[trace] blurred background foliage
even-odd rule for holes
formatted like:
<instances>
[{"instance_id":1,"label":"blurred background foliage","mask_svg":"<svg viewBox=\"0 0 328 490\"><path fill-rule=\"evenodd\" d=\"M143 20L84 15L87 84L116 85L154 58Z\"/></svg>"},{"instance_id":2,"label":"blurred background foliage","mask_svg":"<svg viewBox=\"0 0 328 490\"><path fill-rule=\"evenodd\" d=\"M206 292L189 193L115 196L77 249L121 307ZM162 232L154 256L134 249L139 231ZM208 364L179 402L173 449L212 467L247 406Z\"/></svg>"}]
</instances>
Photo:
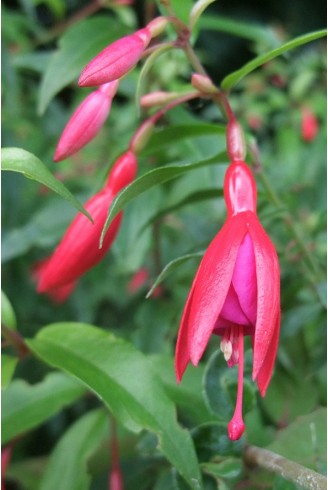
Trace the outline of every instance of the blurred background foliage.
<instances>
[{"instance_id":1,"label":"blurred background foliage","mask_svg":"<svg viewBox=\"0 0 328 490\"><path fill-rule=\"evenodd\" d=\"M217 353L218 341L213 337L199 369L189 368L184 382L178 388L173 373L174 346L183 306L201 255L224 221L225 209L222 197L223 176L228 162L204 166L141 194L125 208L123 224L112 249L103 262L84 276L67 302L56 306L49 298L37 294L32 275L33 265L51 253L77 211L54 193L14 172L2 173L2 284L6 296L2 302L3 324L30 339L47 324L59 322L81 322L95 325L127 340L147 356L171 400L177 405L179 422L190 429L207 488L256 488L295 489L296 485L259 470L245 470L240 458L243 441L233 444L226 438L226 422L231 416L237 373L227 370ZM269 448L320 473L325 473L326 339L326 296L325 283L326 243L326 43L319 39L270 62L243 79L231 93L231 104L251 143L257 142L259 157L255 165L259 191L258 206L260 219L277 247L281 266L282 308L282 331L275 373L266 397L261 400L249 376L245 383L246 438L249 443ZM60 135L74 109L90 91L76 87L77 76L87 61L108 43L146 23L157 10L153 2L138 1L132 6L113 6L109 1L100 9L95 2L22 0L15 2L3 1L2 16L3 41L2 46L2 147L20 147L34 154L83 202L100 188L113 162L125 149L145 114L140 115L134 100L141 67L137 67L121 83L107 123L95 140L73 157L57 165L51 160ZM3 354L3 378L4 424L16 426L20 417L33 417L22 430L11 430L5 442L15 440L12 460L6 475L6 489L71 488L60 477L64 463L83 475L74 488L108 488L110 427L100 401L79 385L70 386L69 395L40 408L35 382L47 400L55 385L62 387L72 379L58 372L48 375L52 369L32 355L19 359L9 346ZM216 83L254 57L295 36L324 27L325 4L320 0L249 2L219 0L205 11L194 34L196 51ZM225 150L224 122L218 109L209 101L199 100L170 111L161 121L139 160L139 175L165 164L200 162ZM119 424L120 457L126 489L183 489L185 484L158 451L156 437L146 431L136 435ZM142 93L158 90L183 90L190 82L191 69L181 51L171 50L156 60L142 86ZM318 130L311 141L305 141L301 133L302 109L309 108L318 120ZM145 295L165 265L182 255L196 254L170 270L154 295L146 300ZM135 291L129 282L140 269L147 270L147 280ZM194 2L172 2L183 19ZM30 415L33 407L42 411L40 418ZM9 418L13 405L17 408L16 418ZM83 477L91 473L93 483ZM289 227L291 221L298 236Z\"/></svg>"}]
</instances>

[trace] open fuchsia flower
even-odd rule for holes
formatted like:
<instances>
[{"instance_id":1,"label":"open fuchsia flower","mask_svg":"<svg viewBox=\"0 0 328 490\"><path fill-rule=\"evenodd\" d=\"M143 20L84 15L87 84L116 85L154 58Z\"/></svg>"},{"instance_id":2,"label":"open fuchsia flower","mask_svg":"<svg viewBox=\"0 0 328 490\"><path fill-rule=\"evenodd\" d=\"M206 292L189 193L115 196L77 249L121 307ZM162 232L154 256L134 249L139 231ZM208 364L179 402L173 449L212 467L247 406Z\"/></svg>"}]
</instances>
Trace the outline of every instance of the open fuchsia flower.
<instances>
[{"instance_id":1,"label":"open fuchsia flower","mask_svg":"<svg viewBox=\"0 0 328 490\"><path fill-rule=\"evenodd\" d=\"M103 189L94 196L86 203L85 208L93 218L93 224L80 212L75 218L67 230L63 238L41 274L37 290L41 293L48 293L68 285L75 281L82 275L102 260L117 235L122 218L122 212L113 220L105 236L102 247L99 249L99 243L110 205L115 195L134 179L137 171L137 161L135 155L130 150L117 160L109 175L108 180Z\"/></svg>"},{"instance_id":2,"label":"open fuchsia flower","mask_svg":"<svg viewBox=\"0 0 328 490\"><path fill-rule=\"evenodd\" d=\"M117 91L119 81L114 81L102 85L95 91L88 95L78 107L68 122L62 134L56 149L54 157L54 161L58 162L70 156L78 151L92 140L99 132L106 120L110 111L112 101Z\"/></svg>"},{"instance_id":3,"label":"open fuchsia flower","mask_svg":"<svg viewBox=\"0 0 328 490\"><path fill-rule=\"evenodd\" d=\"M229 439L236 440L241 437L245 428L242 417L243 367L244 351L244 335L251 335L253 354L253 380L257 382L260 393L264 396L271 378L277 350L280 325L280 281L279 266L275 248L261 225L256 214L256 184L250 169L242 160L234 160L227 170L224 185L224 194L227 207L227 218L225 224L210 244L203 258L193 282L183 313L176 348L176 376L179 383L189 362L196 366L200 361L211 334L221 335L220 347L229 366L238 365L238 388L235 412L228 426Z\"/></svg>"}]
</instances>

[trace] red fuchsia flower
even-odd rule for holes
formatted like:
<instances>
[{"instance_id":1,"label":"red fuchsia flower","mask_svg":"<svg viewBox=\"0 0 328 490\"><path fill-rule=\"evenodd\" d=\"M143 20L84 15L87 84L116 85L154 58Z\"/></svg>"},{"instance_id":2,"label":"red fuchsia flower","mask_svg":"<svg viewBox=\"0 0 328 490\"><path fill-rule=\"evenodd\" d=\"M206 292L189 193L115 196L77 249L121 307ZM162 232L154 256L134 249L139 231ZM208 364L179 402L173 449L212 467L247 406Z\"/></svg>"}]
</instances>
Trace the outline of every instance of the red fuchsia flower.
<instances>
[{"instance_id":1,"label":"red fuchsia flower","mask_svg":"<svg viewBox=\"0 0 328 490\"><path fill-rule=\"evenodd\" d=\"M224 185L224 194L227 207L227 218L225 224L210 244L204 256L194 279L183 313L177 342L175 359L177 380L179 383L190 360L196 366L200 360L212 333L221 336L220 346L229 367L238 365L238 388L235 412L228 426L229 439L236 440L240 438L244 430L242 415L243 368L244 350L244 335L250 335L253 349L253 364L252 379L257 382L261 395L264 396L271 378L277 350L280 325L280 280L278 258L274 247L260 223L256 214L256 184L251 172L243 161L233 161L226 173Z\"/></svg>"},{"instance_id":2,"label":"red fuchsia flower","mask_svg":"<svg viewBox=\"0 0 328 490\"><path fill-rule=\"evenodd\" d=\"M82 72L78 82L79 86L86 87L90 87L95 86L115 80L119 79L128 73L139 61L145 49L148 45L151 39L151 32L147 27L137 31L131 35L126 36L116 41L101 51L96 57L92 59Z\"/></svg>"},{"instance_id":3,"label":"red fuchsia flower","mask_svg":"<svg viewBox=\"0 0 328 490\"><path fill-rule=\"evenodd\" d=\"M120 466L119 459L119 447L116 426L115 418L111 418L111 429L112 433L111 446L111 466L109 476L109 490L123 490L124 486L123 477Z\"/></svg>"},{"instance_id":4,"label":"red fuchsia flower","mask_svg":"<svg viewBox=\"0 0 328 490\"><path fill-rule=\"evenodd\" d=\"M302 138L305 142L309 142L313 140L317 135L319 130L319 126L318 121L316 115L312 111L312 110L306 107L303 107L301 113L302 118L301 119L301 134Z\"/></svg>"},{"instance_id":5,"label":"red fuchsia flower","mask_svg":"<svg viewBox=\"0 0 328 490\"><path fill-rule=\"evenodd\" d=\"M85 208L93 218L93 224L81 213L77 215L67 230L62 240L42 272L37 289L39 293L50 293L77 280L82 275L102 260L117 235L122 218L122 213L116 216L109 227L103 242L102 248L99 248L99 242L111 203L116 194L134 179L137 171L137 161L135 156L130 150L119 158L111 171L107 182L103 189L94 196L86 203Z\"/></svg>"},{"instance_id":6,"label":"red fuchsia flower","mask_svg":"<svg viewBox=\"0 0 328 490\"><path fill-rule=\"evenodd\" d=\"M117 91L118 85L118 81L114 81L102 85L95 91L88 95L78 107L71 118L68 122L61 136L54 155L54 161L57 162L62 160L75 153L87 144L97 135L107 119L111 107L112 101Z\"/></svg>"}]
</instances>

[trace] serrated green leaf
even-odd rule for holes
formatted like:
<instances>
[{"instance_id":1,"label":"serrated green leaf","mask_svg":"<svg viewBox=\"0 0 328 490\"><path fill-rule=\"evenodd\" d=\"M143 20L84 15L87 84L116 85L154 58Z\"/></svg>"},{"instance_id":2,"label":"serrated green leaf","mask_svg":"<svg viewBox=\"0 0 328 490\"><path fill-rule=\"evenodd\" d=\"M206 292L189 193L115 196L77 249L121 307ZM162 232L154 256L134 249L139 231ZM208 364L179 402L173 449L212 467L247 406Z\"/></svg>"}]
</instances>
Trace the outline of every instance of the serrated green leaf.
<instances>
[{"instance_id":1,"label":"serrated green leaf","mask_svg":"<svg viewBox=\"0 0 328 490\"><path fill-rule=\"evenodd\" d=\"M82 205L59 180L57 180L40 160L35 155L20 148L5 148L1 150L1 169L7 171L12 171L20 173L28 178L36 181L46 186L50 189L58 194L66 200L73 206L81 212L92 221L92 218Z\"/></svg>"},{"instance_id":2,"label":"serrated green leaf","mask_svg":"<svg viewBox=\"0 0 328 490\"><path fill-rule=\"evenodd\" d=\"M16 323L16 318L14 310L8 298L5 293L1 290L1 323L5 325L8 329L9 328L15 331L17 322Z\"/></svg>"},{"instance_id":3,"label":"serrated green leaf","mask_svg":"<svg viewBox=\"0 0 328 490\"><path fill-rule=\"evenodd\" d=\"M325 36L327 35L327 30L320 30L300 36L292 40L285 43L281 46L254 58L254 59L247 63L241 68L225 77L221 83L222 90L229 90L237 84L241 80L247 75L262 65L279 56L290 50Z\"/></svg>"},{"instance_id":4,"label":"serrated green leaf","mask_svg":"<svg viewBox=\"0 0 328 490\"><path fill-rule=\"evenodd\" d=\"M12 356L7 355L2 353L1 358L1 388L4 389L7 387L14 373L16 366L18 362L18 359Z\"/></svg>"},{"instance_id":5,"label":"serrated green leaf","mask_svg":"<svg viewBox=\"0 0 328 490\"><path fill-rule=\"evenodd\" d=\"M192 259L197 258L201 258L205 252L196 252L198 253L187 254L183 256L177 258L173 260L168 263L157 277L151 288L147 293L146 298L149 298L158 285L168 276L186 262Z\"/></svg>"},{"instance_id":6,"label":"serrated green leaf","mask_svg":"<svg viewBox=\"0 0 328 490\"><path fill-rule=\"evenodd\" d=\"M104 48L117 39L125 35L127 31L126 28L119 24L113 18L96 16L75 24L70 28L66 32L60 39L58 51L54 53L47 68L41 83L40 94L38 105L38 113L43 114L52 98L63 88L76 79L86 64Z\"/></svg>"},{"instance_id":7,"label":"serrated green leaf","mask_svg":"<svg viewBox=\"0 0 328 490\"><path fill-rule=\"evenodd\" d=\"M210 165L222 163L226 162L226 152L221 152L207 159L188 164L184 163L169 165L152 170L137 179L116 196L112 204L106 221L103 230L101 238L101 243L110 224L116 215L120 211L131 201L144 192L153 187L183 175L195 169Z\"/></svg>"},{"instance_id":8,"label":"serrated green leaf","mask_svg":"<svg viewBox=\"0 0 328 490\"><path fill-rule=\"evenodd\" d=\"M39 488L41 490L56 490L60 488L62 490L89 490L91 482L91 476L87 468L88 459L106 437L108 437L109 429L108 425L109 417L107 413L100 409L96 409L82 417L70 427L59 441L51 455Z\"/></svg>"},{"instance_id":9,"label":"serrated green leaf","mask_svg":"<svg viewBox=\"0 0 328 490\"><path fill-rule=\"evenodd\" d=\"M244 438L242 438L237 441L231 441L228 436L226 424L221 422L210 422L201 425L192 430L192 434L197 450L198 457L201 462L206 462L219 455L220 457L231 456L240 456L244 442Z\"/></svg>"},{"instance_id":10,"label":"serrated green leaf","mask_svg":"<svg viewBox=\"0 0 328 490\"><path fill-rule=\"evenodd\" d=\"M129 429L135 432L145 429L155 433L158 437L161 450L172 464L176 467L192 488L201 482L197 460L189 433L181 428L177 423L174 405L167 396L160 381L152 370L151 364L144 355L123 339L119 339L101 329L86 324L68 323L60 323L46 327L39 332L35 339L27 341L31 350L46 362L72 374L94 391L105 403L117 419Z\"/></svg>"},{"instance_id":11,"label":"serrated green leaf","mask_svg":"<svg viewBox=\"0 0 328 490\"><path fill-rule=\"evenodd\" d=\"M16 436L34 428L45 421L65 406L71 403L77 399L84 393L84 389L74 381L66 375L62 373L51 373L41 382L35 385L30 385L24 381L18 379L13 381L7 388L2 396L2 442L6 443Z\"/></svg>"}]
</instances>

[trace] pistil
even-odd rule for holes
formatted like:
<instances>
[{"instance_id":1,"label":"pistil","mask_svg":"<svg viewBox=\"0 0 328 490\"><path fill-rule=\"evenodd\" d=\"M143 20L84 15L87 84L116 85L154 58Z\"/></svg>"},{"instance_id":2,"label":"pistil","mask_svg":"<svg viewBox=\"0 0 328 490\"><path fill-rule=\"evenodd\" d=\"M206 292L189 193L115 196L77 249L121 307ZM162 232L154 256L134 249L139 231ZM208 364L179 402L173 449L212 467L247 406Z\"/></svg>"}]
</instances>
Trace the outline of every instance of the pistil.
<instances>
[{"instance_id":1,"label":"pistil","mask_svg":"<svg viewBox=\"0 0 328 490\"><path fill-rule=\"evenodd\" d=\"M242 408L243 388L244 366L244 338L243 331L242 327L238 327L238 332L239 339L238 346L238 353L239 357L238 362L238 384L236 405L234 413L232 418L228 425L228 435L231 440L238 440L243 434L245 427L242 416Z\"/></svg>"}]
</instances>

